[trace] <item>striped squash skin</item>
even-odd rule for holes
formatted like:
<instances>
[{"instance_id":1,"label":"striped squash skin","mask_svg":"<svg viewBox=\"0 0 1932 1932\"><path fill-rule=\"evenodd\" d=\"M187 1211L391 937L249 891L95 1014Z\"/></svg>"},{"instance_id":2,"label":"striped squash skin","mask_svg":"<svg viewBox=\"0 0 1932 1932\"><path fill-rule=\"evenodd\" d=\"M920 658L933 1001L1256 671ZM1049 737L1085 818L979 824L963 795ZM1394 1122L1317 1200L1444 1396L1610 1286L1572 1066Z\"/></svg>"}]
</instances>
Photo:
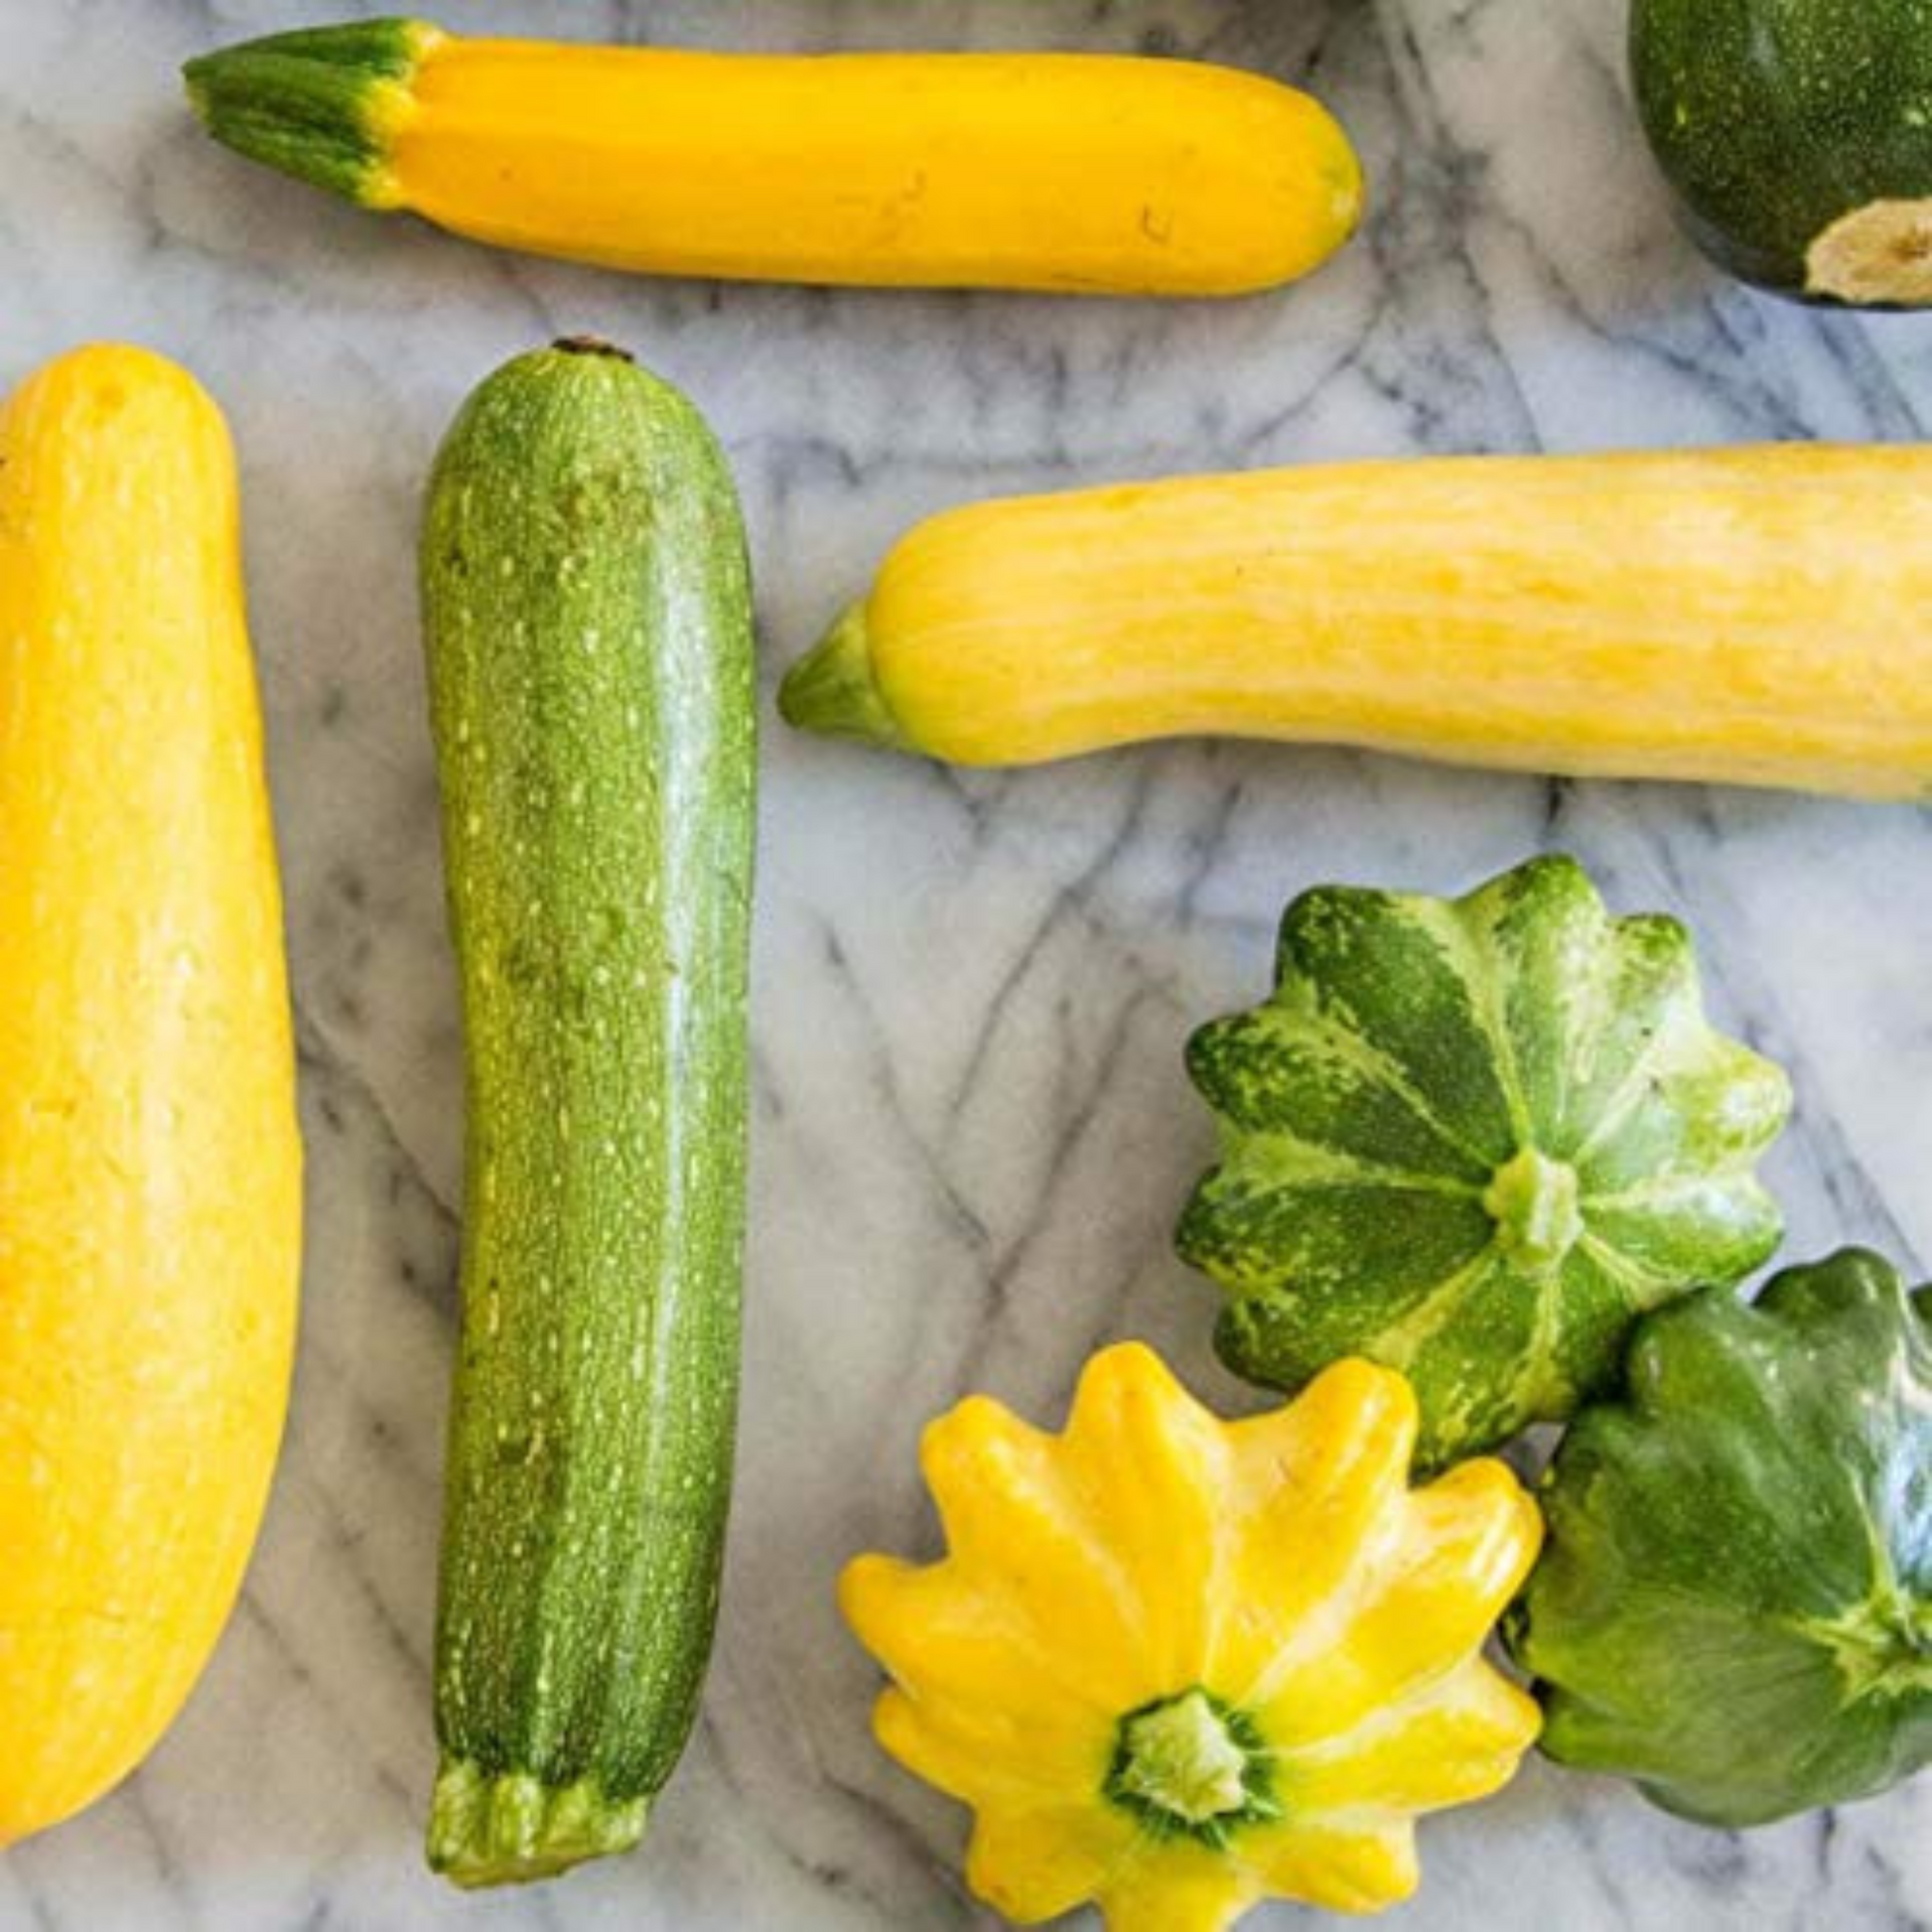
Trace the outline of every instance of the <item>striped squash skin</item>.
<instances>
[{"instance_id":1,"label":"striped squash skin","mask_svg":"<svg viewBox=\"0 0 1932 1932\"><path fill-rule=\"evenodd\" d=\"M1297 1389L1330 1361L1356 1353L1408 1374L1424 1407L1421 1458L1432 1465L1499 1444L1532 1422L1560 1420L1611 1380L1635 1315L1704 1284L1736 1282L1776 1247L1780 1218L1751 1169L1790 1111L1782 1072L1707 1025L1689 933L1661 915L1612 919L1576 862L1546 857L1502 876L1461 900L1344 888L1313 890L1290 906L1281 931L1277 990L1266 1006L1204 1027L1188 1044L1189 1071L1222 1126L1222 1157L1189 1200L1176 1237L1182 1257L1228 1290L1217 1342L1231 1368L1265 1385Z\"/></svg>"},{"instance_id":2,"label":"striped squash skin","mask_svg":"<svg viewBox=\"0 0 1932 1932\"><path fill-rule=\"evenodd\" d=\"M142 350L104 345L67 355L22 386L0 422L0 1844L60 1821L111 1787L149 1751L189 1695L229 1613L264 1507L284 1420L296 1315L301 1233L300 1155L279 890L241 587L234 460L220 413L186 371Z\"/></svg>"},{"instance_id":3,"label":"striped squash skin","mask_svg":"<svg viewBox=\"0 0 1932 1932\"><path fill-rule=\"evenodd\" d=\"M779 709L795 727L968 764L1035 763L1163 738L1211 735L1341 746L1498 769L1769 786L1883 799L1932 801L1932 445L1787 446L1568 456L1412 458L1169 479L966 503L919 522L891 549L869 590L784 676Z\"/></svg>"}]
</instances>

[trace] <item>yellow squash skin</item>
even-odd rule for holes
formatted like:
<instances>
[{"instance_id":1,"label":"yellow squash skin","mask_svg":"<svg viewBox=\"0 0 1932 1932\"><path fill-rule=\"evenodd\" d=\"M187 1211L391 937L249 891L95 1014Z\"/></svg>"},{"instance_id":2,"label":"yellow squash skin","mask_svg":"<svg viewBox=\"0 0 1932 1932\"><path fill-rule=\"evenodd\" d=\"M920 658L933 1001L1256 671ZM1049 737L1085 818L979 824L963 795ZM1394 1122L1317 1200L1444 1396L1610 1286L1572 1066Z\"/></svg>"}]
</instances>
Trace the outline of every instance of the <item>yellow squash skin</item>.
<instances>
[{"instance_id":1,"label":"yellow squash skin","mask_svg":"<svg viewBox=\"0 0 1932 1932\"><path fill-rule=\"evenodd\" d=\"M638 272L808 283L1213 296L1259 290L1308 273L1349 237L1361 213L1361 170L1344 133L1311 97L1255 74L1194 63L1065 55L897 54L773 57L457 38L418 22L289 35L220 52L190 67L191 93L214 134L247 154L377 207L412 209L450 230L500 246Z\"/></svg>"},{"instance_id":2,"label":"yellow squash skin","mask_svg":"<svg viewBox=\"0 0 1932 1932\"><path fill-rule=\"evenodd\" d=\"M59 360L22 386L0 416L0 1845L67 1818L119 1780L155 1743L195 1684L233 1602L267 1493L285 1413L300 1262L300 1161L279 896L238 562L236 486L230 444L215 406L182 369L136 348L91 347Z\"/></svg>"},{"instance_id":3,"label":"yellow squash skin","mask_svg":"<svg viewBox=\"0 0 1932 1932\"><path fill-rule=\"evenodd\" d=\"M870 595L789 676L781 704L793 723L972 764L1036 762L1146 739L1207 734L1357 745L1465 764L1576 774L1692 779L1900 799L1932 797L1932 447L1784 447L1704 452L1376 462L1164 482L968 505L919 525L889 556Z\"/></svg>"},{"instance_id":4,"label":"yellow squash skin","mask_svg":"<svg viewBox=\"0 0 1932 1932\"><path fill-rule=\"evenodd\" d=\"M1145 1346L1105 1350L1085 1370L1064 1435L1044 1435L977 1396L928 1428L921 1461L946 1533L948 1555L927 1568L870 1555L847 1568L841 1602L856 1632L895 1680L876 1708L877 1735L896 1759L976 1811L967 1874L975 1893L1013 1920L1031 1924L1097 1901L1112 1932L1217 1932L1263 1896L1283 1896L1349 1913L1373 1911L1407 1896L1418 1883L1414 1816L1487 1795L1507 1781L1540 1727L1536 1704L1481 1659L1483 1640L1534 1561L1542 1532L1535 1505L1501 1462L1469 1461L1420 1491L1408 1486L1418 1412L1403 1377L1357 1360L1332 1366L1287 1408L1225 1424L1192 1401Z\"/></svg>"}]
</instances>

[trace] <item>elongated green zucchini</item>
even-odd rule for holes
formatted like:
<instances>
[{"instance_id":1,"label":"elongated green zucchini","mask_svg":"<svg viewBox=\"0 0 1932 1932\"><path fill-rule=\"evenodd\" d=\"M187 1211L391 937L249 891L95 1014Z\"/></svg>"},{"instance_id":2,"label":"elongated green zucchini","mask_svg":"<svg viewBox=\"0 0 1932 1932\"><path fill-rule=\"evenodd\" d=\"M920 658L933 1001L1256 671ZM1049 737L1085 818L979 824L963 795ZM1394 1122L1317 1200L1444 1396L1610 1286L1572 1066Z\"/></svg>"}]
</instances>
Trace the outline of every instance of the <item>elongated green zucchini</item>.
<instances>
[{"instance_id":1,"label":"elongated green zucchini","mask_svg":"<svg viewBox=\"0 0 1932 1932\"><path fill-rule=\"evenodd\" d=\"M635 1843L692 1726L715 1619L735 1430L746 1137L748 944L755 803L754 674L749 579L739 505L722 456L697 411L674 390L604 345L579 343L518 358L477 391L444 445L431 489L423 547L425 621L452 928L461 969L468 1088L463 1325L450 1444L435 1685L441 1763L427 1845L431 1863L465 1886L534 1878Z\"/></svg>"}]
</instances>

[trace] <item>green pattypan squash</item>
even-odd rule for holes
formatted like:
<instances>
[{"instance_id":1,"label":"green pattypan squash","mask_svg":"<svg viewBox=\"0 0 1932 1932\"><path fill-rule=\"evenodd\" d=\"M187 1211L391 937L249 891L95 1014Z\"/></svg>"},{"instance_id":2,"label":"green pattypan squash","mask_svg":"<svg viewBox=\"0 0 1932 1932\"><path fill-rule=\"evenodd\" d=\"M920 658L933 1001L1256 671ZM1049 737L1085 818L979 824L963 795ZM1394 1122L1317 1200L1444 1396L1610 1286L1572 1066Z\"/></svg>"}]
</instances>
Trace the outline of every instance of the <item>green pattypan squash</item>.
<instances>
[{"instance_id":1,"label":"green pattypan squash","mask_svg":"<svg viewBox=\"0 0 1932 1932\"><path fill-rule=\"evenodd\" d=\"M1265 1006L1203 1028L1188 1044L1189 1072L1222 1124L1221 1160L1196 1188L1176 1234L1179 1254L1229 1292L1216 1342L1230 1368L1261 1385L1297 1390L1333 1359L1360 1355L1408 1375L1423 1405L1422 1462L1434 1466L1499 1444L1532 1422L1559 1420L1613 1383L1633 1319L1699 1286L1738 1282L1776 1248L1782 1224L1751 1167L1787 1119L1790 1089L1780 1070L1707 1025L1690 936L1666 916L1611 917L1575 861L1547 857L1514 869L1461 900L1348 888L1313 890L1288 907L1280 937L1276 993Z\"/></svg>"},{"instance_id":2,"label":"green pattypan squash","mask_svg":"<svg viewBox=\"0 0 1932 1932\"><path fill-rule=\"evenodd\" d=\"M1714 1291L1645 1319L1632 1346L1625 1399L1584 1413L1565 1438L1543 1489L1551 1540L1508 1625L1512 1651L1543 1682L1546 1752L1565 1764L1633 1777L1659 1806L1714 1826L1745 1827L1878 1792L1932 1760L1932 1290L1908 1296L1894 1270L1873 1255L1854 1251L1779 1275L1751 1308Z\"/></svg>"}]
</instances>

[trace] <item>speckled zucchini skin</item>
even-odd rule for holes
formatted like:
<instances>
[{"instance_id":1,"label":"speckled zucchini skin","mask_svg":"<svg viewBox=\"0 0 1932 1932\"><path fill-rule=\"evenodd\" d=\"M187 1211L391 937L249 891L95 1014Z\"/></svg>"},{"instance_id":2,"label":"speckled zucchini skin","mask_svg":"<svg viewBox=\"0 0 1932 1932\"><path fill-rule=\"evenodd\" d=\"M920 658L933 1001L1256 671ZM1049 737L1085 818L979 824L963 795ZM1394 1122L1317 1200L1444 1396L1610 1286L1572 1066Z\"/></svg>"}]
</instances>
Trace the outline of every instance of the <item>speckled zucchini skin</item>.
<instances>
[{"instance_id":1,"label":"speckled zucchini skin","mask_svg":"<svg viewBox=\"0 0 1932 1932\"><path fill-rule=\"evenodd\" d=\"M1357 1354L1408 1375L1423 1409L1419 1460L1434 1467L1502 1443L1533 1422L1557 1422L1614 1382L1630 1327L1639 1313L1707 1284L1737 1282L1777 1246L1781 1220L1752 1166L1785 1123L1791 1095L1782 1071L1707 1024L1690 934L1668 916L1610 917L1583 868L1563 857L1529 861L1459 900L1355 888L1317 888L1291 904L1282 923L1275 995L1260 1008L1206 1026L1188 1043L1188 1069L1221 1125L1221 1156L1188 1202L1176 1238L1181 1256L1228 1292L1216 1342L1231 1369L1263 1385L1297 1390L1332 1361Z\"/></svg>"},{"instance_id":2,"label":"speckled zucchini skin","mask_svg":"<svg viewBox=\"0 0 1932 1932\"><path fill-rule=\"evenodd\" d=\"M744 536L733 484L715 441L685 398L614 351L583 344L523 356L483 385L452 430L431 484L422 583L452 926L461 972L469 1085L463 1325L451 1437L436 1666L436 1717L443 1756L429 1845L431 1863L465 1884L534 1877L633 1842L693 1724L714 1621L734 1445L745 1175L748 949L755 807L753 631Z\"/></svg>"},{"instance_id":3,"label":"speckled zucchini skin","mask_svg":"<svg viewBox=\"0 0 1932 1932\"><path fill-rule=\"evenodd\" d=\"M1915 232L1932 251L1932 0L1632 0L1630 42L1634 90L1649 141L1677 194L1692 235L1716 262L1743 280L1802 300L1855 300L1858 307L1919 306L1929 261L1899 261L1892 300L1819 287L1811 259L1815 243L1845 217L1873 205L1919 206L1919 225L1900 228L1896 246L1909 251Z\"/></svg>"}]
</instances>

